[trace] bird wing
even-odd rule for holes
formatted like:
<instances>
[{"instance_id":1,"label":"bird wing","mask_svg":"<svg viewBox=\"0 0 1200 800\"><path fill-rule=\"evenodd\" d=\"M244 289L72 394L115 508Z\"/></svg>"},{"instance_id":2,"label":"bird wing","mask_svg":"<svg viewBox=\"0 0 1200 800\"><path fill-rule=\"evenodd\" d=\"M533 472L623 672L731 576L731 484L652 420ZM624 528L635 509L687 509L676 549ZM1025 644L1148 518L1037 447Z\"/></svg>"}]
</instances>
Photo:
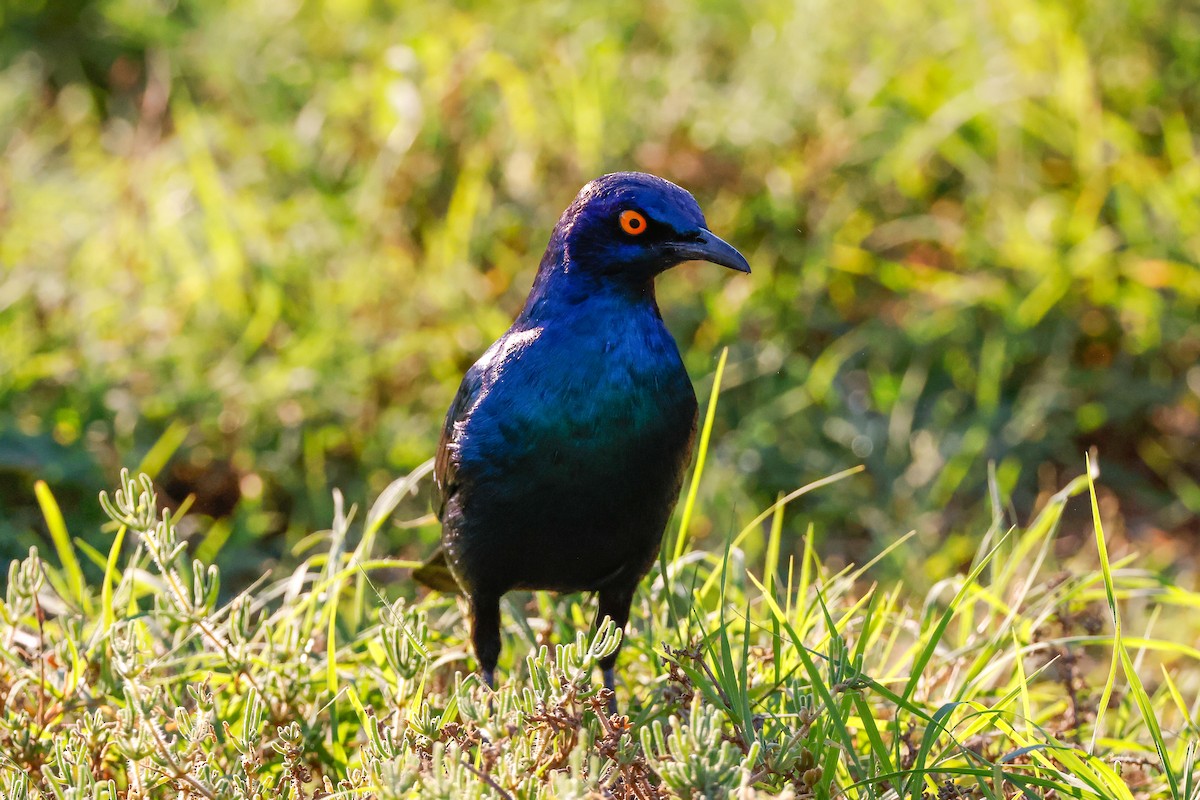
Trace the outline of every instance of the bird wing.
<instances>
[{"instance_id":1,"label":"bird wing","mask_svg":"<svg viewBox=\"0 0 1200 800\"><path fill-rule=\"evenodd\" d=\"M446 506L458 489L457 470L452 450L458 425L473 406L482 388L482 370L477 363L468 370L447 413L435 456L434 473L436 491L434 499L435 513L440 522L444 518ZM412 571L413 579L435 590L447 593L462 592L449 568L444 548L439 545L423 565Z\"/></svg>"},{"instance_id":2,"label":"bird wing","mask_svg":"<svg viewBox=\"0 0 1200 800\"><path fill-rule=\"evenodd\" d=\"M435 458L434 475L437 492L435 500L435 514L439 520L443 520L446 505L460 487L457 478L457 468L453 454L453 447L458 425L474 405L483 387L483 371L478 363L468 370L448 411L443 426Z\"/></svg>"}]
</instances>

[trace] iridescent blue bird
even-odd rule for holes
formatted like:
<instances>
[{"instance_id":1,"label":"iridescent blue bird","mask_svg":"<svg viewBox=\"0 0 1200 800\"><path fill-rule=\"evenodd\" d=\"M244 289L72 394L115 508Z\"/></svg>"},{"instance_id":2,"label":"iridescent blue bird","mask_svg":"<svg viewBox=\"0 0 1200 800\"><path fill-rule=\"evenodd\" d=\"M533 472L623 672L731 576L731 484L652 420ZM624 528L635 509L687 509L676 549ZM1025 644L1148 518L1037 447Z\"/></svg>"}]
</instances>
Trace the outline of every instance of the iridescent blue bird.
<instances>
[{"instance_id":1,"label":"iridescent blue bird","mask_svg":"<svg viewBox=\"0 0 1200 800\"><path fill-rule=\"evenodd\" d=\"M634 591L653 563L689 463L696 426L697 400L678 350L661 317L653 289L656 275L682 262L699 259L749 273L749 264L738 251L709 231L699 206L688 192L665 180L645 173L615 173L586 184L555 226L525 306L508 331L468 370L447 415L436 457L437 513L443 525L441 549L414 577L439 589L460 588L469 597L473 647L484 679L491 686L500 650L500 597L510 590L596 591L599 603L597 620L609 615L622 629L628 620ZM613 690L615 653L601 662L606 687Z\"/></svg>"}]
</instances>

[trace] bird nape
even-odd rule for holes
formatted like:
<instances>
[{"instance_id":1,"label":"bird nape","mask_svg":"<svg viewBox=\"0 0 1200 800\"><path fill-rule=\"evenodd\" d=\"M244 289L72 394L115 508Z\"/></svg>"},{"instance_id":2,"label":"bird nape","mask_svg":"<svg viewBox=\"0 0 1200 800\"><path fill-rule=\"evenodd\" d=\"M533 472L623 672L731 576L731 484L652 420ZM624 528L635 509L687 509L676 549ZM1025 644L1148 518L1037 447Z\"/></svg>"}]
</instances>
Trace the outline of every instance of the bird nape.
<instances>
[{"instance_id":1,"label":"bird nape","mask_svg":"<svg viewBox=\"0 0 1200 800\"><path fill-rule=\"evenodd\" d=\"M449 409L436 455L437 515L443 525L441 548L413 577L440 590L459 588L469 598L472 642L483 678L491 687L500 650L500 597L512 589L597 592L599 621L608 616L623 629L628 620L634 591L653 563L689 463L696 426L697 400L677 347L663 323L654 294L654 277L681 262L699 259L748 273L750 266L738 251L709 231L699 206L689 193L664 179L642 173L615 173L586 184L555 225L524 308L507 332L468 370ZM601 661L605 686L613 691L616 651ZM615 692L608 706L615 713Z\"/></svg>"}]
</instances>

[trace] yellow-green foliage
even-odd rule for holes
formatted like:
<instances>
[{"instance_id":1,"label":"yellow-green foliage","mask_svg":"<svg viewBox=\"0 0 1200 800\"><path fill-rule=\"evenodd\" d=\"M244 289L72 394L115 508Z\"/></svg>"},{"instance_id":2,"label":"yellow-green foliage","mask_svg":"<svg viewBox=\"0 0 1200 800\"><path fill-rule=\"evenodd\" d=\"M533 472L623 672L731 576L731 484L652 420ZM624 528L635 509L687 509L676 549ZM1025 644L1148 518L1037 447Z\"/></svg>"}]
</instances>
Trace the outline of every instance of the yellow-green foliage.
<instances>
[{"instance_id":1,"label":"yellow-green foliage","mask_svg":"<svg viewBox=\"0 0 1200 800\"><path fill-rule=\"evenodd\" d=\"M405 477L371 509L361 530L340 504L333 529L310 540L298 563L221 603L217 568L185 558L178 536L179 517L160 512L150 480L123 475L120 489L102 505L133 547L113 543L115 569L77 597L65 571L31 554L11 563L0 619L0 798L312 798L335 791L366 798L561 797L669 798L724 797L961 797L1194 798L1197 670L1194 614L1200 595L1148 574L1131 558L1110 562L1102 528L1096 528L1096 550L1058 562L1052 554L1065 503L1092 486L1084 475L1057 492L1028 528L1006 528L999 518L985 535L969 573L924 587L866 583L864 569L833 571L809 547L796 559L778 559L779 524L772 525L770 557L750 561L741 549L691 551L653 571L637 602L622 653L618 699L627 716L608 717L595 663L616 645L620 634L609 625L589 634L591 608L577 598L514 595L505 615L506 658L495 693L470 672L463 608L437 594L390 603L374 591L403 561L373 558L371 530L414 484ZM92 617L82 609L107 594L112 614Z\"/></svg>"},{"instance_id":2,"label":"yellow-green foliage","mask_svg":"<svg viewBox=\"0 0 1200 800\"><path fill-rule=\"evenodd\" d=\"M1200 18L1191 3L797 0L508 4L79 0L6 4L0 16L0 554L23 554L40 523L31 484L44 478L61 498L69 527L95 528L92 494L122 465L160 472L200 498L244 495L223 536L231 563L256 564L262 534L290 530L289 545L332 516L331 484L365 497L428 457L457 378L518 309L552 222L584 181L605 170L641 168L668 176L697 193L713 228L750 254L755 274L743 282L690 266L662 279L659 296L695 377L709 375L719 344L731 345L728 385L696 533L712 547L736 509L765 507L777 493L864 461L866 475L822 497L785 531L795 542L810 519L848 549L880 548L914 525L911 567L936 550L935 576L970 556L989 459L1023 508L1096 443L1137 526L1196 528L1200 328L1200 172L1195 133L1200 102Z\"/></svg>"},{"instance_id":3,"label":"yellow-green foliage","mask_svg":"<svg viewBox=\"0 0 1200 800\"><path fill-rule=\"evenodd\" d=\"M1193 531L1200 508L1200 158L1200 16L1190 2L802 0L525 3L20 0L0 6L0 559L10 560L0 610L0 799L90 798L468 797L699 796L1194 798L1197 671L1194 565L1168 548L1110 560L1102 526ZM506 604L501 689L491 694L472 675L462 610L453 599L418 595L398 578L437 536L420 492L443 412L464 369L517 311L552 223L582 183L602 171L635 168L660 173L695 191L713 228L751 256L749 281L685 266L660 281L659 296L703 397L723 344L725 391L681 530L640 591L621 657L618 699L629 720L602 718L592 663L615 642L611 629L593 636L587 598L516 595ZM1074 473L1093 444L1106 467L1099 491ZM129 478L98 508L95 491L134 465L158 479ZM164 510L163 486L195 495L195 514ZM376 502L360 527L335 486ZM794 511L772 500L833 475ZM1087 494L1094 520L1064 515L1069 499Z\"/></svg>"}]
</instances>

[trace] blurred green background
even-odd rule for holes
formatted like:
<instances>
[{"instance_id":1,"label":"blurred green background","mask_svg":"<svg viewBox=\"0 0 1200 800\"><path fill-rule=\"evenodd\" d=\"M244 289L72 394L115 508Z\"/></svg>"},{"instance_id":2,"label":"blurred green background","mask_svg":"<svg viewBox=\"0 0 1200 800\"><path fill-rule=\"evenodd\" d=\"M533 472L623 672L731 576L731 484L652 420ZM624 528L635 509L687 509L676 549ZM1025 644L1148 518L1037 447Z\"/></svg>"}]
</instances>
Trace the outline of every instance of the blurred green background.
<instances>
[{"instance_id":1,"label":"blurred green background","mask_svg":"<svg viewBox=\"0 0 1200 800\"><path fill-rule=\"evenodd\" d=\"M195 493L195 546L247 579L332 518L332 487L361 503L430 456L458 378L519 309L553 222L583 183L602 172L640 168L676 181L697 195L715 231L744 250L755 270L748 279L696 264L661 278L658 297L703 398L722 347L731 353L699 509L698 534L716 544L783 492L861 462L867 471L805 498L786 521L794 536L813 524L825 556L860 560L914 527L920 536L900 561L937 574L970 557L988 520L988 462L1020 522L1097 448L1112 526L1154 545L1200 535L1200 10L1191 2L813 0L487 3L263 0L9 0L0 16L0 560L20 554L43 535L32 483L47 480L76 535L104 549L95 497L123 467L146 463L175 500ZM393 553L421 555L437 535L432 525L391 530ZM399 514L411 520L428 513L428 497L412 497Z\"/></svg>"}]
</instances>

